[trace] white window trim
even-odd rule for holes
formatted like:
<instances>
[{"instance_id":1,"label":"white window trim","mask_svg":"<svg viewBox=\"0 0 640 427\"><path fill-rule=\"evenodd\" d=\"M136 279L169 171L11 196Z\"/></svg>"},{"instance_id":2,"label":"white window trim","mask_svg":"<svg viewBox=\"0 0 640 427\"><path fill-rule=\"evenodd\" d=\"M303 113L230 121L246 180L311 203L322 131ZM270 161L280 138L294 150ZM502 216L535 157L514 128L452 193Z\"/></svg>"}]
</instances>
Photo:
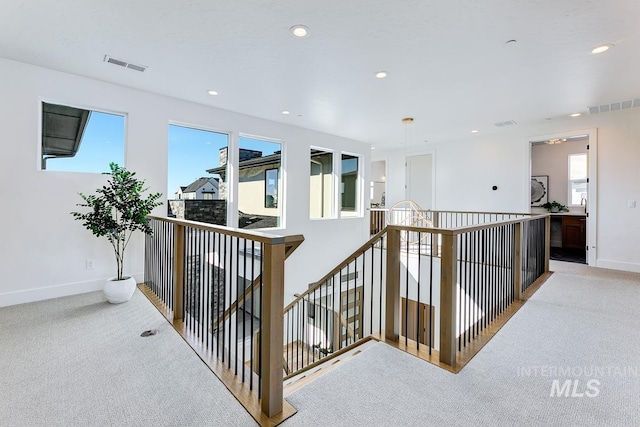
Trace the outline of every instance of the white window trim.
<instances>
[{"instance_id":1,"label":"white window trim","mask_svg":"<svg viewBox=\"0 0 640 427\"><path fill-rule=\"evenodd\" d=\"M568 160L567 179L567 206L572 207L578 207L583 205L577 204L572 203L572 188L573 188L572 184L575 183L579 184L582 183L587 183L588 179L588 164L587 165L587 176L584 178L572 179L570 178L571 174L571 161L572 157L579 156L585 156L588 163L588 155L587 153L573 153L568 155L567 162Z\"/></svg>"},{"instance_id":2,"label":"white window trim","mask_svg":"<svg viewBox=\"0 0 640 427\"><path fill-rule=\"evenodd\" d=\"M363 208L364 194L363 163L364 155L359 153L341 151L338 159L339 169L339 173L338 177L341 179L336 179L336 185L337 189L336 194L337 204L336 204L340 219L362 218L364 210ZM345 214L342 210L342 195L341 191L342 177L342 155L347 155L356 157L358 161L357 165L356 188L356 210L352 213Z\"/></svg>"},{"instance_id":3,"label":"white window trim","mask_svg":"<svg viewBox=\"0 0 640 427\"><path fill-rule=\"evenodd\" d=\"M102 108L95 107L84 104L78 104L45 97L38 97L37 101L38 121L37 145L36 169L38 172L53 173L72 173L76 174L80 173L98 175L102 175L104 172L88 172L66 171L59 171L42 169L42 140L43 124L42 120L43 114L43 103L53 104L92 111L107 114L122 116L124 120L123 151L123 163L122 167L126 168L128 163L127 161L128 133L128 113L114 109Z\"/></svg>"},{"instance_id":4,"label":"white window trim","mask_svg":"<svg viewBox=\"0 0 640 427\"><path fill-rule=\"evenodd\" d=\"M332 207L328 216L322 217L311 217L311 213L309 211L309 219L312 221L317 221L334 220L338 218L338 210L336 200L337 200L336 193L337 189L336 184L337 179L336 170L336 154L335 150L323 147L315 146L311 145L313 146L309 146L309 157L312 149L319 150L328 153L332 154L332 173L331 171L332 179L331 193ZM308 204L310 210L310 199ZM310 197L310 191L309 194Z\"/></svg>"}]
</instances>

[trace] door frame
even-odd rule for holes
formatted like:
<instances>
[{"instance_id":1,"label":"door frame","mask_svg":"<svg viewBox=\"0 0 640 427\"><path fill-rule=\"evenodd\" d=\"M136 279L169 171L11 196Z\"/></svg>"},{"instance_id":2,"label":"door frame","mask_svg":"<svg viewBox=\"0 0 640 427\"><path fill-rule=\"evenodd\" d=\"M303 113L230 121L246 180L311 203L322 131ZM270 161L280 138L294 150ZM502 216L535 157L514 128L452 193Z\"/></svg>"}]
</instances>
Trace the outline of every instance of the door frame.
<instances>
[{"instance_id":1,"label":"door frame","mask_svg":"<svg viewBox=\"0 0 640 427\"><path fill-rule=\"evenodd\" d=\"M405 152L403 157L404 163L404 199L407 200L409 180L408 158L418 156L427 155L431 155L431 210L437 210L436 201L436 151L432 149L430 150L418 150Z\"/></svg>"},{"instance_id":2,"label":"door frame","mask_svg":"<svg viewBox=\"0 0 640 427\"><path fill-rule=\"evenodd\" d=\"M589 266L597 266L597 178L598 132L597 128L588 128L590 129L575 130L542 135L532 136L528 138L528 166L527 171L528 175L525 180L526 186L524 193L526 197L525 205L528 212L531 212L530 199L530 182L532 171L531 163L532 161L532 142L537 141L559 138L565 138L580 135L587 135L588 139L588 148L587 152L588 172L587 222L586 239L586 261Z\"/></svg>"}]
</instances>

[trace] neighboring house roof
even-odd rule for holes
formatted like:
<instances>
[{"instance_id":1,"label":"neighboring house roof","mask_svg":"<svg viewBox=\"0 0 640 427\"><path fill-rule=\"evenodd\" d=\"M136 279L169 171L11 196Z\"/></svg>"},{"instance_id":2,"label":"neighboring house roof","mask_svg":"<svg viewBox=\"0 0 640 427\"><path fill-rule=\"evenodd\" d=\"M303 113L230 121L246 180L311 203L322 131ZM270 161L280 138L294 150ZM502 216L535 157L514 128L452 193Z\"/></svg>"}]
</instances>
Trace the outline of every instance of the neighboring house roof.
<instances>
[{"instance_id":1,"label":"neighboring house roof","mask_svg":"<svg viewBox=\"0 0 640 427\"><path fill-rule=\"evenodd\" d=\"M252 167L270 165L279 165L281 161L281 153L276 153L271 155L251 159L243 161L239 163L239 168L244 169ZM209 169L205 172L213 174L218 174L224 179L226 172L226 164L215 168Z\"/></svg>"},{"instance_id":2,"label":"neighboring house roof","mask_svg":"<svg viewBox=\"0 0 640 427\"><path fill-rule=\"evenodd\" d=\"M245 229L273 228L278 226L278 217L276 216L257 215L249 214L239 211L239 227Z\"/></svg>"},{"instance_id":3,"label":"neighboring house roof","mask_svg":"<svg viewBox=\"0 0 640 427\"><path fill-rule=\"evenodd\" d=\"M185 193L196 192L197 190L207 183L212 179L214 178L210 177L202 177L190 184L186 187L181 187L184 194Z\"/></svg>"},{"instance_id":4,"label":"neighboring house roof","mask_svg":"<svg viewBox=\"0 0 640 427\"><path fill-rule=\"evenodd\" d=\"M271 155L251 159L240 162L239 167L240 169L244 169L252 167L270 165L278 166L281 162L281 152L278 152ZM226 164L221 166L214 168L206 170L207 173L214 174L218 174L224 179L226 172ZM317 150L311 150L311 157L316 157L322 155L327 154L325 151Z\"/></svg>"}]
</instances>

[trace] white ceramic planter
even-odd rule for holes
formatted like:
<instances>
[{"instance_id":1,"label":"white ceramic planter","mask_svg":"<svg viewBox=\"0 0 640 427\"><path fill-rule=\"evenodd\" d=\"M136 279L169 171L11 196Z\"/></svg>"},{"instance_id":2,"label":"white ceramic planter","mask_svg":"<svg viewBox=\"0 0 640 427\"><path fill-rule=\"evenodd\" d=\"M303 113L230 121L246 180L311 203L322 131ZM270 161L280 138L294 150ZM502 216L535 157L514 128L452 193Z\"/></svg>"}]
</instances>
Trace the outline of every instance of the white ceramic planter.
<instances>
[{"instance_id":1,"label":"white ceramic planter","mask_svg":"<svg viewBox=\"0 0 640 427\"><path fill-rule=\"evenodd\" d=\"M109 279L106 283L103 292L108 302L113 304L117 304L129 301L134 293L136 288L136 282L133 277L129 277L122 280Z\"/></svg>"}]
</instances>

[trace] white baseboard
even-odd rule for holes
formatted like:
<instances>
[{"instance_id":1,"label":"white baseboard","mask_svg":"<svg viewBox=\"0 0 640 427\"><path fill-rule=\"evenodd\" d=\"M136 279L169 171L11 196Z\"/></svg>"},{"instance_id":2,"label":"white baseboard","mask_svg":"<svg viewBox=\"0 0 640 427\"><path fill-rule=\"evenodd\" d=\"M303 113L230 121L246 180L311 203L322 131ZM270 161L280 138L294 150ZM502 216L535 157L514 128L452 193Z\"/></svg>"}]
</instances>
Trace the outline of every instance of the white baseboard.
<instances>
[{"instance_id":1,"label":"white baseboard","mask_svg":"<svg viewBox=\"0 0 640 427\"><path fill-rule=\"evenodd\" d=\"M640 264L633 263L629 263L614 261L597 259L596 263L596 267L603 268L623 271L634 272L640 273Z\"/></svg>"},{"instance_id":2,"label":"white baseboard","mask_svg":"<svg viewBox=\"0 0 640 427\"><path fill-rule=\"evenodd\" d=\"M77 282L60 285L16 291L4 293L0 293L0 307L15 305L74 295L102 290L107 278L82 282ZM143 273L133 275L138 283L142 282L143 278Z\"/></svg>"}]
</instances>

